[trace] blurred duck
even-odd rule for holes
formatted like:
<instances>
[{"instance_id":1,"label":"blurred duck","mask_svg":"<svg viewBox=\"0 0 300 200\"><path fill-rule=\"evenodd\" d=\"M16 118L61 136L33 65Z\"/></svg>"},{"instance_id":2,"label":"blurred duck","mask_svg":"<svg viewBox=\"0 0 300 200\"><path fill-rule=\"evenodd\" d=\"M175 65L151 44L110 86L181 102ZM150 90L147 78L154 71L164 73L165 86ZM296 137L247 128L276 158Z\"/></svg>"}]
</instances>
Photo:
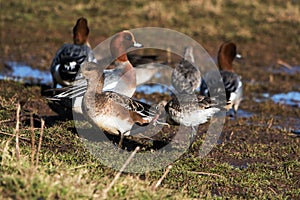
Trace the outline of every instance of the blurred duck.
<instances>
[{"instance_id":1,"label":"blurred duck","mask_svg":"<svg viewBox=\"0 0 300 200\"><path fill-rule=\"evenodd\" d=\"M82 70L83 76L86 78L88 83L86 92L85 92L82 103L82 107L83 113L90 123L99 128L111 134L116 135L120 135L119 147L121 148L124 136L128 136L131 134L131 130L135 124L142 125L146 125L150 123L157 118L155 114L151 111L151 106L141 102L132 99L127 96L110 91L103 92L104 77L101 74L100 70L95 63L87 63L83 65Z\"/></svg>"},{"instance_id":2,"label":"blurred duck","mask_svg":"<svg viewBox=\"0 0 300 200\"><path fill-rule=\"evenodd\" d=\"M72 84L76 77L81 65L84 61L93 62L97 62L88 42L88 37L89 31L87 19L82 17L77 20L76 24L73 29L73 44L64 44L56 53L51 65L51 72L53 80L53 88L56 88L58 83L62 86L68 86Z\"/></svg>"},{"instance_id":3,"label":"blurred duck","mask_svg":"<svg viewBox=\"0 0 300 200\"><path fill-rule=\"evenodd\" d=\"M196 89L200 86L201 80L201 74L197 66L195 66L194 59L193 51L193 47L189 46L187 47L186 47L184 52L184 56L180 63L175 67L172 73L171 81L173 86L178 93L183 94L193 94Z\"/></svg>"},{"instance_id":4,"label":"blurred duck","mask_svg":"<svg viewBox=\"0 0 300 200\"><path fill-rule=\"evenodd\" d=\"M220 74L223 82L226 95L227 105L227 110L233 110L235 117L243 95L242 81L240 76L234 72L233 65L233 60L238 56L236 51L236 45L232 42L224 42L220 47L218 53L218 66L220 70ZM213 86L216 81L214 77L216 77L215 74L219 72L209 72L202 77L206 82L202 82L201 89L201 94L209 96L209 92L206 83L210 83L208 84ZM217 88L211 88L214 89L219 89ZM214 91L217 92L219 91Z\"/></svg>"}]
</instances>

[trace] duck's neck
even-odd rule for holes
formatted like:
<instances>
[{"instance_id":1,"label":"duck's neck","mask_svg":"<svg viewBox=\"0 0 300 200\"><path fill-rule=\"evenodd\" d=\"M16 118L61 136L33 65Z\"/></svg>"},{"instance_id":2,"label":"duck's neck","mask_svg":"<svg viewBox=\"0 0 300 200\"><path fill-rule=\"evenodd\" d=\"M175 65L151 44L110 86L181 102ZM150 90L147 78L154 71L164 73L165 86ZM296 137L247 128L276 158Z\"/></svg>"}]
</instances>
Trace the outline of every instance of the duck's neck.
<instances>
[{"instance_id":1,"label":"duck's neck","mask_svg":"<svg viewBox=\"0 0 300 200\"><path fill-rule=\"evenodd\" d=\"M233 71L234 71L232 65L233 59L228 57L228 55L222 54L223 53L219 54L218 59L218 65L220 70Z\"/></svg>"},{"instance_id":2,"label":"duck's neck","mask_svg":"<svg viewBox=\"0 0 300 200\"><path fill-rule=\"evenodd\" d=\"M124 54L120 56L116 59L116 62L127 62L128 60L128 58L126 54Z\"/></svg>"},{"instance_id":3,"label":"duck's neck","mask_svg":"<svg viewBox=\"0 0 300 200\"><path fill-rule=\"evenodd\" d=\"M125 95L129 97L132 97L136 89L136 72L135 70L129 61L123 62L116 61L115 64L116 69L118 69L118 72L120 77L118 81L118 83L115 89L115 90L120 92Z\"/></svg>"},{"instance_id":4,"label":"duck's neck","mask_svg":"<svg viewBox=\"0 0 300 200\"><path fill-rule=\"evenodd\" d=\"M85 40L73 39L73 43L76 45L86 45L91 48L91 46L88 40L86 38Z\"/></svg>"},{"instance_id":5,"label":"duck's neck","mask_svg":"<svg viewBox=\"0 0 300 200\"><path fill-rule=\"evenodd\" d=\"M133 74L133 70L135 73L135 70L132 69L134 69L132 65L128 59L127 60L127 55L125 54L121 56L116 59L114 63L115 63L114 66L115 64L115 68L120 69L122 69L123 73L124 74L128 72L132 71Z\"/></svg>"},{"instance_id":6,"label":"duck's neck","mask_svg":"<svg viewBox=\"0 0 300 200\"><path fill-rule=\"evenodd\" d=\"M95 108L95 99L97 94L101 94L103 87L104 78L97 73L98 74L93 77L89 78L87 81L87 89L83 99L83 111L84 109L86 113L87 112L91 114L94 112Z\"/></svg>"},{"instance_id":7,"label":"duck's neck","mask_svg":"<svg viewBox=\"0 0 300 200\"><path fill-rule=\"evenodd\" d=\"M85 46L86 45L91 48L91 46L88 40L85 42Z\"/></svg>"},{"instance_id":8,"label":"duck's neck","mask_svg":"<svg viewBox=\"0 0 300 200\"><path fill-rule=\"evenodd\" d=\"M97 94L95 93L99 94L102 93L103 88L104 84L104 76L102 74L95 72L95 75L89 79L88 78L87 91L86 93L91 94Z\"/></svg>"},{"instance_id":9,"label":"duck's neck","mask_svg":"<svg viewBox=\"0 0 300 200\"><path fill-rule=\"evenodd\" d=\"M220 70L232 71L233 73L233 67L232 63L236 56L236 47L234 43L226 43L221 46L219 51L218 54L218 63Z\"/></svg>"},{"instance_id":10,"label":"duck's neck","mask_svg":"<svg viewBox=\"0 0 300 200\"><path fill-rule=\"evenodd\" d=\"M184 56L184 60L186 60L193 63L196 62L194 60L193 49L190 47L189 47L185 49Z\"/></svg>"}]
</instances>

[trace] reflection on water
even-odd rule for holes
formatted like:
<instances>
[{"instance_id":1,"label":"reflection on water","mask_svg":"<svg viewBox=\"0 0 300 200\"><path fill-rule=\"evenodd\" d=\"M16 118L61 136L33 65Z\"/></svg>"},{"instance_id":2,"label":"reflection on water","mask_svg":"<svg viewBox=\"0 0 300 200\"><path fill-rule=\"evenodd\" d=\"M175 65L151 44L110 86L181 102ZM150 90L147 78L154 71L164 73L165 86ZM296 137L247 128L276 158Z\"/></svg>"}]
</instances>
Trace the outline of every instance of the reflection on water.
<instances>
[{"instance_id":1,"label":"reflection on water","mask_svg":"<svg viewBox=\"0 0 300 200\"><path fill-rule=\"evenodd\" d=\"M20 63L14 62L8 62L7 65L10 68L2 71L0 71L0 79L6 79L19 81L32 84L51 84L52 80L51 74L50 71L42 71L38 69L34 69L31 67Z\"/></svg>"}]
</instances>

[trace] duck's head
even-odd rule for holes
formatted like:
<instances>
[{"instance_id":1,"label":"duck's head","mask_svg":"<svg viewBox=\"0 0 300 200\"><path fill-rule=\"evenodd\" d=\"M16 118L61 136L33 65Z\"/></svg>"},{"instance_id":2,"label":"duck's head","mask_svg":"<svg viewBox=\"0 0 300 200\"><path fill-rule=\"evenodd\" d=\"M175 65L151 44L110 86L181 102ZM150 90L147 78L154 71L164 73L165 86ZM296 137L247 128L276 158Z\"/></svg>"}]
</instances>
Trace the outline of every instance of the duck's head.
<instances>
[{"instance_id":1,"label":"duck's head","mask_svg":"<svg viewBox=\"0 0 300 200\"><path fill-rule=\"evenodd\" d=\"M85 18L82 17L77 20L76 24L73 29L73 40L74 44L79 45L88 44L88 38L89 32L88 23L86 18Z\"/></svg>"},{"instance_id":2,"label":"duck's head","mask_svg":"<svg viewBox=\"0 0 300 200\"><path fill-rule=\"evenodd\" d=\"M187 46L186 48L185 46L184 55L184 60L186 60L193 63L195 62L193 52L193 47L191 46Z\"/></svg>"},{"instance_id":3,"label":"duck's head","mask_svg":"<svg viewBox=\"0 0 300 200\"><path fill-rule=\"evenodd\" d=\"M232 63L235 58L237 53L236 46L233 42L224 42L220 47L218 54L218 64L220 69L223 70L233 71L233 68Z\"/></svg>"},{"instance_id":4,"label":"duck's head","mask_svg":"<svg viewBox=\"0 0 300 200\"><path fill-rule=\"evenodd\" d=\"M140 48L144 46L136 41L133 34L129 31L126 30L118 33L113 37L110 43L110 48L113 59L114 58L118 61L127 61L128 59L126 54L127 50L133 47L138 48Z\"/></svg>"},{"instance_id":5,"label":"duck's head","mask_svg":"<svg viewBox=\"0 0 300 200\"><path fill-rule=\"evenodd\" d=\"M103 72L103 69L96 64L97 63L89 62L84 62L81 66L81 72L84 77L88 80L94 80L99 79L99 76L100 78Z\"/></svg>"}]
</instances>

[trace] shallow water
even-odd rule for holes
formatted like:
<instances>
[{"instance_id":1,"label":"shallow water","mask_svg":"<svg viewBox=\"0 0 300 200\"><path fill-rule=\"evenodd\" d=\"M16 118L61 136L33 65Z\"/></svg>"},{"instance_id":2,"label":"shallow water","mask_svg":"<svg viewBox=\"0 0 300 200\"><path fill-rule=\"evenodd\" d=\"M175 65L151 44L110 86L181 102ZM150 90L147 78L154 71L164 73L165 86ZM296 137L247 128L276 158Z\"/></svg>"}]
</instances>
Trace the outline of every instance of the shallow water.
<instances>
[{"instance_id":1,"label":"shallow water","mask_svg":"<svg viewBox=\"0 0 300 200\"><path fill-rule=\"evenodd\" d=\"M143 92L145 94L149 95L155 93L169 94L172 93L172 88L168 86L160 84L143 84L145 85L141 85L137 87L136 92Z\"/></svg>"},{"instance_id":2,"label":"shallow water","mask_svg":"<svg viewBox=\"0 0 300 200\"><path fill-rule=\"evenodd\" d=\"M270 99L274 102L280 104L297 107L300 107L300 92L292 91L291 91L287 93L282 93L271 95L268 93L263 93L259 95L255 98L254 99L255 102L260 103Z\"/></svg>"},{"instance_id":3,"label":"shallow water","mask_svg":"<svg viewBox=\"0 0 300 200\"><path fill-rule=\"evenodd\" d=\"M285 93L276 94L271 97L272 100L276 103L288 105L298 107L300 107L300 92L296 92L292 91L291 92Z\"/></svg>"},{"instance_id":4,"label":"shallow water","mask_svg":"<svg viewBox=\"0 0 300 200\"><path fill-rule=\"evenodd\" d=\"M240 118L249 118L253 116L255 114L253 113L245 110L239 109L238 109L237 113L237 117Z\"/></svg>"},{"instance_id":5,"label":"shallow water","mask_svg":"<svg viewBox=\"0 0 300 200\"><path fill-rule=\"evenodd\" d=\"M269 68L269 72L270 71L275 74L282 73L286 73L291 75L294 74L300 73L300 66L293 66L290 68L285 67L273 68Z\"/></svg>"},{"instance_id":6,"label":"shallow water","mask_svg":"<svg viewBox=\"0 0 300 200\"><path fill-rule=\"evenodd\" d=\"M12 80L19 81L32 84L51 84L52 80L52 79L50 71L42 71L38 69L33 69L32 67L25 65L21 63L13 62L7 62L7 66L9 67L4 70L0 71L0 79L7 79Z\"/></svg>"}]
</instances>

